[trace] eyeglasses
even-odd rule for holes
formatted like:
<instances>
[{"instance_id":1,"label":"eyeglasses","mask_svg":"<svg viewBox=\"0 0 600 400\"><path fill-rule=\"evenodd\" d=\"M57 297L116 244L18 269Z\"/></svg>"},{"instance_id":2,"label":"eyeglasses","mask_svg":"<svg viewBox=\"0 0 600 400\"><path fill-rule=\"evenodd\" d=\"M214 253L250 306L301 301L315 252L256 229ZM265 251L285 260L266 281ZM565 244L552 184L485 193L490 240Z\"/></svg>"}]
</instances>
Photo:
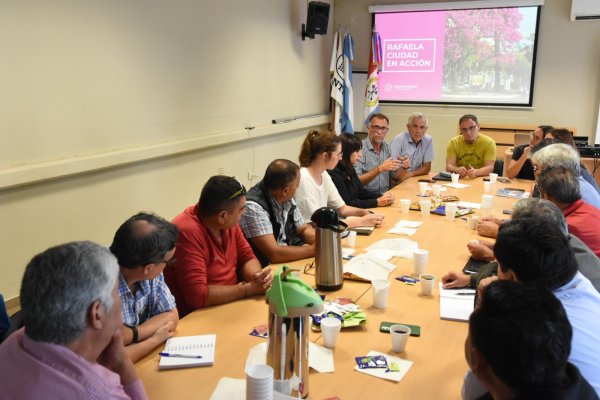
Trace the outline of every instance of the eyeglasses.
<instances>
[{"instance_id":1,"label":"eyeglasses","mask_svg":"<svg viewBox=\"0 0 600 400\"><path fill-rule=\"evenodd\" d=\"M165 263L166 267L172 266L176 264L176 258L174 257L170 257L172 258L168 260L164 259L160 261L156 262L149 262L143 265L155 264L158 265Z\"/></svg>"},{"instance_id":2,"label":"eyeglasses","mask_svg":"<svg viewBox=\"0 0 600 400\"><path fill-rule=\"evenodd\" d=\"M379 131L383 133L387 133L389 128L387 127L383 127L375 125L369 125L370 128L374 131Z\"/></svg>"},{"instance_id":3,"label":"eyeglasses","mask_svg":"<svg viewBox=\"0 0 600 400\"><path fill-rule=\"evenodd\" d=\"M230 200L234 199L239 196L244 195L246 194L246 190L243 184L239 181L237 177L231 177L236 180L236 182L240 185L240 189L232 194L233 195L230 195L228 199Z\"/></svg>"}]
</instances>

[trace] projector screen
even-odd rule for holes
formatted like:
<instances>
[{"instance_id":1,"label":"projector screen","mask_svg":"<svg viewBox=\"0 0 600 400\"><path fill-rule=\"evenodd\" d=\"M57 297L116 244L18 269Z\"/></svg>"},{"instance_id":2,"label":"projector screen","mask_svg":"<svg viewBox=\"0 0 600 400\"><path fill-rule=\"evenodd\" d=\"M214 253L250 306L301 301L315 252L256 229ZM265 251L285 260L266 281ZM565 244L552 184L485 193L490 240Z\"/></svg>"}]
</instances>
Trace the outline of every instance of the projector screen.
<instances>
[{"instance_id":1,"label":"projector screen","mask_svg":"<svg viewBox=\"0 0 600 400\"><path fill-rule=\"evenodd\" d=\"M382 102L422 103L470 105L532 106L536 45L540 7L536 6L516 7L374 13L374 24L381 37L382 51L382 65L379 74L379 97Z\"/></svg>"}]
</instances>

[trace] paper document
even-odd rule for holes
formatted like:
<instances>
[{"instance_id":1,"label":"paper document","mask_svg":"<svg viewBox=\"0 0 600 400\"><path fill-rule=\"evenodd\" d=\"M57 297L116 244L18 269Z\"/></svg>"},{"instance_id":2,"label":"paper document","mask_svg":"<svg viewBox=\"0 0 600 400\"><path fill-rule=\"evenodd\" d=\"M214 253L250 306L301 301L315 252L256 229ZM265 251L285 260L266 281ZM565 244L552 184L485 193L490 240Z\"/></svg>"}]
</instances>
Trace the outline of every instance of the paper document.
<instances>
[{"instance_id":1,"label":"paper document","mask_svg":"<svg viewBox=\"0 0 600 400\"><path fill-rule=\"evenodd\" d=\"M417 242L402 238L398 239L383 239L376 242L366 248L367 251L376 250L393 250L395 256L405 258L412 258L413 251L418 249L418 244Z\"/></svg>"},{"instance_id":2,"label":"paper document","mask_svg":"<svg viewBox=\"0 0 600 400\"><path fill-rule=\"evenodd\" d=\"M457 204L458 207L470 208L475 209L479 209L481 208L481 204L480 203L476 203L464 201L459 201Z\"/></svg>"},{"instance_id":3,"label":"paper document","mask_svg":"<svg viewBox=\"0 0 600 400\"><path fill-rule=\"evenodd\" d=\"M459 189L468 187L471 185L460 183L445 183L442 185L449 187Z\"/></svg>"},{"instance_id":4,"label":"paper document","mask_svg":"<svg viewBox=\"0 0 600 400\"><path fill-rule=\"evenodd\" d=\"M371 375L376 377L394 381L398 382L402 379L411 367L413 363L412 361L406 360L386 354L374 351L371 351L366 355L371 356L376 356L381 355L385 357L389 366L393 364L400 370L398 371L391 372L386 372L386 368L375 368L361 369L357 366L355 366L355 370L363 373Z\"/></svg>"},{"instance_id":5,"label":"paper document","mask_svg":"<svg viewBox=\"0 0 600 400\"><path fill-rule=\"evenodd\" d=\"M396 266L384 260L383 260L372 254L366 253L368 254L361 254L353 258L343 266L343 273L350 273L364 279L372 281L378 279L387 280L390 272L394 270Z\"/></svg>"},{"instance_id":6,"label":"paper document","mask_svg":"<svg viewBox=\"0 0 600 400\"><path fill-rule=\"evenodd\" d=\"M416 228L420 227L422 225L422 221L416 221L404 220L400 220L399 222L394 225L397 227Z\"/></svg>"},{"instance_id":7,"label":"paper document","mask_svg":"<svg viewBox=\"0 0 600 400\"><path fill-rule=\"evenodd\" d=\"M393 250L378 249L376 250L368 250L367 254L376 256L377 257L385 261L389 261L391 258L395 256L395 251Z\"/></svg>"},{"instance_id":8,"label":"paper document","mask_svg":"<svg viewBox=\"0 0 600 400\"><path fill-rule=\"evenodd\" d=\"M387 231L387 233L402 235L406 236L410 236L414 235L417 231L417 229L413 228L409 228L400 226L396 226Z\"/></svg>"},{"instance_id":9,"label":"paper document","mask_svg":"<svg viewBox=\"0 0 600 400\"><path fill-rule=\"evenodd\" d=\"M474 308L475 290L471 289L444 289L442 283L439 283L440 301L440 318L446 320L462 321L467 322Z\"/></svg>"}]
</instances>

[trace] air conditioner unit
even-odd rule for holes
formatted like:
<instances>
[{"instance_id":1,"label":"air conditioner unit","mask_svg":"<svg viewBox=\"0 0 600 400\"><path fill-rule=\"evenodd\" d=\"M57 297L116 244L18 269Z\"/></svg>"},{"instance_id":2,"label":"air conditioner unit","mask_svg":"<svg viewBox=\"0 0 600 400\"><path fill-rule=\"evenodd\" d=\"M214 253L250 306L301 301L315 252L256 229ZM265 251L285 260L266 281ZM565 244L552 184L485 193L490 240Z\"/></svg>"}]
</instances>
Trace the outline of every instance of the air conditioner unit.
<instances>
[{"instance_id":1,"label":"air conditioner unit","mask_svg":"<svg viewBox=\"0 0 600 400\"><path fill-rule=\"evenodd\" d=\"M600 19L600 0L572 0L571 16L570 17L571 21L582 20L596 19Z\"/></svg>"}]
</instances>

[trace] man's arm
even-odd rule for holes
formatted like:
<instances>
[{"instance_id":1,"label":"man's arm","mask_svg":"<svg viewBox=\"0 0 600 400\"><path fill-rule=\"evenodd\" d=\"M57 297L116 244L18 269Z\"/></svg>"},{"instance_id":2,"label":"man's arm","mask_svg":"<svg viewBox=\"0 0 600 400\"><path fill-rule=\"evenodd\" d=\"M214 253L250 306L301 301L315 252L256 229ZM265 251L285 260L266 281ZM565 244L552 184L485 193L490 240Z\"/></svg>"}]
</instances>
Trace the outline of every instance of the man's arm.
<instances>
[{"instance_id":1,"label":"man's arm","mask_svg":"<svg viewBox=\"0 0 600 400\"><path fill-rule=\"evenodd\" d=\"M453 173L457 173L461 176L459 177L463 177L467 176L467 168L463 167L457 167L457 164L456 157L453 157L447 156L446 161L446 171L449 172Z\"/></svg>"},{"instance_id":2,"label":"man's arm","mask_svg":"<svg viewBox=\"0 0 600 400\"><path fill-rule=\"evenodd\" d=\"M486 160L483 167L478 169L472 168L468 170L468 175L472 177L485 176L486 176L493 172L493 171L495 160Z\"/></svg>"},{"instance_id":3,"label":"man's arm","mask_svg":"<svg viewBox=\"0 0 600 400\"><path fill-rule=\"evenodd\" d=\"M277 243L273 234L264 235L255 237L249 239L268 259L272 263L281 263L311 257L315 255L315 249L313 244L311 244L300 246L281 246Z\"/></svg>"},{"instance_id":4,"label":"man's arm","mask_svg":"<svg viewBox=\"0 0 600 400\"><path fill-rule=\"evenodd\" d=\"M402 168L399 169L396 177L398 181L402 182L412 177L417 176L426 175L430 173L431 169L431 162L426 162L420 167L412 171L405 170Z\"/></svg>"},{"instance_id":5,"label":"man's arm","mask_svg":"<svg viewBox=\"0 0 600 400\"><path fill-rule=\"evenodd\" d=\"M170 320L161 326L149 337L137 343L133 343L126 346L125 350L132 362L136 362L175 334L175 326L171 320ZM131 331L131 329L127 327L122 327L122 333L123 329Z\"/></svg>"},{"instance_id":6,"label":"man's arm","mask_svg":"<svg viewBox=\"0 0 600 400\"><path fill-rule=\"evenodd\" d=\"M316 235L315 230L310 224L306 223L302 224L297 230L297 234L301 237L302 237L304 242L308 244L314 244Z\"/></svg>"},{"instance_id":7,"label":"man's arm","mask_svg":"<svg viewBox=\"0 0 600 400\"><path fill-rule=\"evenodd\" d=\"M139 343L153 336L156 332L156 331L169 322L171 322L172 330L174 331L178 323L179 319L178 313L176 308L172 309L172 310L156 315L137 326ZM125 346L131 345L133 340L133 333L132 329L124 325L121 329L121 336Z\"/></svg>"},{"instance_id":8,"label":"man's arm","mask_svg":"<svg viewBox=\"0 0 600 400\"><path fill-rule=\"evenodd\" d=\"M528 157L531 152L531 146L526 146L520 156L516 161L513 157L509 162L509 166L508 164L506 172L508 178L514 178L518 175L526 161ZM515 147L515 152L517 151Z\"/></svg>"},{"instance_id":9,"label":"man's arm","mask_svg":"<svg viewBox=\"0 0 600 400\"><path fill-rule=\"evenodd\" d=\"M369 171L359 174L359 179L364 186L369 183L379 175L380 173L388 171L394 171L401 167L401 162L398 160L390 157L382 163Z\"/></svg>"}]
</instances>

